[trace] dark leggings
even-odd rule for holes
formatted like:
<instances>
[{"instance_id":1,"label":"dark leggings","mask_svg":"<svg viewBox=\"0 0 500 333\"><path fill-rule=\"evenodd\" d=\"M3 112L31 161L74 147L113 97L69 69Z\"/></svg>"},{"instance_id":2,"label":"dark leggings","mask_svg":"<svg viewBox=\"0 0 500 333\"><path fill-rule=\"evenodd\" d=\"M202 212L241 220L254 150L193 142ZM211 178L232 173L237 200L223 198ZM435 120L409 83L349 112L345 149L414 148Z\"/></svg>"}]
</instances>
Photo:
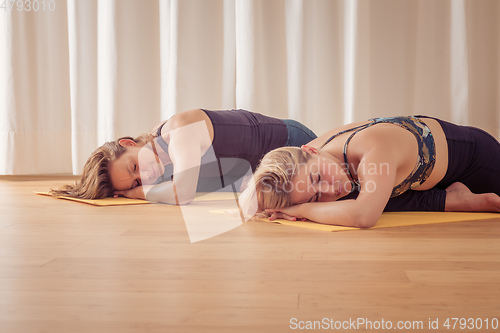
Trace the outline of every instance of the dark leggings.
<instances>
[{"instance_id":1,"label":"dark leggings","mask_svg":"<svg viewBox=\"0 0 500 333\"><path fill-rule=\"evenodd\" d=\"M445 188L457 181L463 183L474 193L495 193L500 195L500 143L492 136L486 132L477 128L465 126L460 126L438 120L444 130L448 144L448 153L449 159L447 172L445 176L437 186L439 188Z\"/></svg>"},{"instance_id":2,"label":"dark leggings","mask_svg":"<svg viewBox=\"0 0 500 333\"><path fill-rule=\"evenodd\" d=\"M445 211L446 187L456 182L460 182L467 186L474 193L495 193L500 195L500 143L492 136L486 132L474 127L457 125L433 118L439 122L446 136L448 145L448 169L446 175L433 189L425 191L408 191L397 197L390 199L384 211Z\"/></svg>"}]
</instances>

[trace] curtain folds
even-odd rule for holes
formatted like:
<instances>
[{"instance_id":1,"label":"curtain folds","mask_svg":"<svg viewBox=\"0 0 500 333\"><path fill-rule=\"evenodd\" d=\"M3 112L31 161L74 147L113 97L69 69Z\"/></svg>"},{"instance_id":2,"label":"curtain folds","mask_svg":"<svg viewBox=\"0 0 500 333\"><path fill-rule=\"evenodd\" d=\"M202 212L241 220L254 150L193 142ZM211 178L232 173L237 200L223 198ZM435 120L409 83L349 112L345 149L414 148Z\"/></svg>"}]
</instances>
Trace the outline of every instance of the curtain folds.
<instances>
[{"instance_id":1,"label":"curtain folds","mask_svg":"<svg viewBox=\"0 0 500 333\"><path fill-rule=\"evenodd\" d=\"M181 111L196 108L219 109L242 108L281 118L291 118L301 121L318 133L343 124L376 116L426 114L463 124L478 126L499 137L500 133L500 3L496 0L222 0L57 0L54 10L18 10L17 5L1 14L0 27L0 174L80 174L88 156L98 145L121 136L135 136L151 130L155 124Z\"/></svg>"}]
</instances>

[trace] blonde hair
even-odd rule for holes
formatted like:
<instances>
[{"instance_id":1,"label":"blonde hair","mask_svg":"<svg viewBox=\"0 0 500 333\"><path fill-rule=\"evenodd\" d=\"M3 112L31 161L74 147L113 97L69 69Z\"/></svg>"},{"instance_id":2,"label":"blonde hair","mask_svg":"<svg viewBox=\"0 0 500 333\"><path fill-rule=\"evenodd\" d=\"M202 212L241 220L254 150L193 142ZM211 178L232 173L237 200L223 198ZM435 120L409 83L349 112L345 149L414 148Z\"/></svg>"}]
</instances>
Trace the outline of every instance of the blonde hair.
<instances>
[{"instance_id":1,"label":"blonde hair","mask_svg":"<svg viewBox=\"0 0 500 333\"><path fill-rule=\"evenodd\" d=\"M282 208L292 205L290 195L292 188L292 179L297 173L300 166L305 164L309 160L310 154L297 147L282 147L271 151L264 156L259 166L254 174L255 190L258 203L258 210L261 211L268 209Z\"/></svg>"},{"instance_id":2,"label":"blonde hair","mask_svg":"<svg viewBox=\"0 0 500 333\"><path fill-rule=\"evenodd\" d=\"M119 144L119 140L126 139L132 140L140 146L143 146L155 138L150 134L144 134L134 139L131 137L123 137L111 142L107 142L95 150L88 159L84 167L81 179L76 182L72 185L65 185L58 189L51 189L50 194L53 196L67 196L84 199L99 199L113 195L114 191L109 174L109 166L111 162L119 158L127 149Z\"/></svg>"}]
</instances>

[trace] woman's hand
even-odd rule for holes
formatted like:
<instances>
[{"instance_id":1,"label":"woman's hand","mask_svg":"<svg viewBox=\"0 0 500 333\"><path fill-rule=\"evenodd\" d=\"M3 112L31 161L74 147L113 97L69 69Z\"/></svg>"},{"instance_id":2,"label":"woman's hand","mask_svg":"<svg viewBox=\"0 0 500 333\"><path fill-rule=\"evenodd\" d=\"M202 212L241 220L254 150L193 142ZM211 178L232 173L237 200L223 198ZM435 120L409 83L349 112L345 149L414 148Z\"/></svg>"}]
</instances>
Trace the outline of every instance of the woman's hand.
<instances>
[{"instance_id":1,"label":"woman's hand","mask_svg":"<svg viewBox=\"0 0 500 333\"><path fill-rule=\"evenodd\" d=\"M308 219L301 215L300 212L300 204L296 205L295 205L278 209L266 209L265 212L269 214L270 214L269 219L271 221L278 219L285 219L291 221L307 221Z\"/></svg>"},{"instance_id":2,"label":"woman's hand","mask_svg":"<svg viewBox=\"0 0 500 333\"><path fill-rule=\"evenodd\" d=\"M120 196L122 196L133 199L140 199L145 200L145 196L143 186L137 186L133 188L132 189L119 191L115 191L113 197L116 198Z\"/></svg>"}]
</instances>

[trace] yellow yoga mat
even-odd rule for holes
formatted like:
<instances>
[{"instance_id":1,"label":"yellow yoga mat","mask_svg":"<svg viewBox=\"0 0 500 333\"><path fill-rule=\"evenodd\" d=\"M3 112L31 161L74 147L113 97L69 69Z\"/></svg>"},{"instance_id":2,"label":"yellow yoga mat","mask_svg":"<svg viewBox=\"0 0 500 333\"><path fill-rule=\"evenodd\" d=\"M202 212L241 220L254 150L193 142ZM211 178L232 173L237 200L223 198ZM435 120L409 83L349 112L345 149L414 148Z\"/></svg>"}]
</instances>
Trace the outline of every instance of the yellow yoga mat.
<instances>
[{"instance_id":1,"label":"yellow yoga mat","mask_svg":"<svg viewBox=\"0 0 500 333\"><path fill-rule=\"evenodd\" d=\"M376 225L371 229L392 227L443 223L475 220L494 219L500 219L500 214L496 213L469 213L447 212L391 212L389 213L383 213ZM332 232L336 231L357 230L361 228L326 225L312 222L290 221L282 219L272 221L262 218L259 221L271 223L278 223L284 225ZM60 196L59 199L69 200L97 206L131 205L140 204L151 204L145 200L123 198L125 197L114 198L110 197L102 199L89 200ZM197 197L194 201L210 201L235 200L235 194L231 192L216 192L212 193L197 193ZM210 213L227 214L239 216L239 210L219 210L210 210ZM33 191L37 194L48 196L48 192Z\"/></svg>"},{"instance_id":2,"label":"yellow yoga mat","mask_svg":"<svg viewBox=\"0 0 500 333\"><path fill-rule=\"evenodd\" d=\"M61 199L73 201L92 205L97 206L105 206L126 205L145 204L149 204L149 202L145 200L125 198L126 197L119 197L117 198L109 197L101 199L82 199L64 196L58 196L57 199ZM34 193L39 195L50 196L49 192L38 191L34 191Z\"/></svg>"},{"instance_id":3,"label":"yellow yoga mat","mask_svg":"<svg viewBox=\"0 0 500 333\"><path fill-rule=\"evenodd\" d=\"M477 220L492 219L500 219L500 213L473 213L451 212L385 212L372 229L392 227L419 225L443 223ZM352 227L325 225L312 222L289 221L282 219L271 221L267 219L261 218L260 221L275 223L279 223L285 225L332 232L336 231L357 230L362 229Z\"/></svg>"},{"instance_id":4,"label":"yellow yoga mat","mask_svg":"<svg viewBox=\"0 0 500 333\"><path fill-rule=\"evenodd\" d=\"M111 197L100 199L83 199L75 198L64 196L59 196L56 198L67 200L88 204L96 206L105 206L128 205L144 204L148 204L152 203L146 200L133 199L122 197L115 198ZM229 200L235 200L234 193L230 192L218 192L214 193L197 193L196 201L206 201ZM39 195L50 196L49 192L38 191L34 191L34 193Z\"/></svg>"}]
</instances>

